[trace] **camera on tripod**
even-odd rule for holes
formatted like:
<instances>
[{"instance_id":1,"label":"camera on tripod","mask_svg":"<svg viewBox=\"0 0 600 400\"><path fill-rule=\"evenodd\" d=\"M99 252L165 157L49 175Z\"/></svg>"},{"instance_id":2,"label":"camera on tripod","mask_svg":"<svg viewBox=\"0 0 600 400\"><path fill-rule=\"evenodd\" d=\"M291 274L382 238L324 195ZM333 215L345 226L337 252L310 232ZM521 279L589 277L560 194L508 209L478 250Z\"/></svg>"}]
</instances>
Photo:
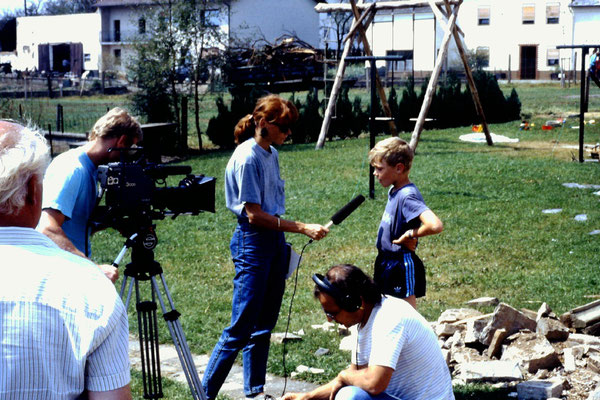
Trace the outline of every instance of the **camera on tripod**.
<instances>
[{"instance_id":1,"label":"camera on tripod","mask_svg":"<svg viewBox=\"0 0 600 400\"><path fill-rule=\"evenodd\" d=\"M177 216L181 214L189 214L196 215L204 211L215 212L215 178L202 175L192 175L190 166L177 166L149 163L142 159L135 162L116 162L98 166L98 179L102 190L105 195L105 205L97 206L93 218L94 222L102 226L114 227L120 230L128 225L133 227L141 223L157 219L162 219L167 215ZM175 175L186 175L177 186L167 186L166 178Z\"/></svg>"}]
</instances>

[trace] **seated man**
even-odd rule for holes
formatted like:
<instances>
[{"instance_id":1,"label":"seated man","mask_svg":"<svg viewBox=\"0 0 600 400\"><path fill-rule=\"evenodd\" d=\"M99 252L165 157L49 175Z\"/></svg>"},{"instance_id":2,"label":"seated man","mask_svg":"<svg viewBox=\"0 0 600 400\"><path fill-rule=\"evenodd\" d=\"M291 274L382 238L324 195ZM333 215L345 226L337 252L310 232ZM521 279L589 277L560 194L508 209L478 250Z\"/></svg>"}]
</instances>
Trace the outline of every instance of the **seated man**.
<instances>
[{"instance_id":1,"label":"seated man","mask_svg":"<svg viewBox=\"0 0 600 400\"><path fill-rule=\"evenodd\" d=\"M120 151L108 151L112 149L130 147L143 138L140 124L122 108L113 108L97 121L92 129L88 143L57 156L50 165L43 182L44 187L43 210L38 229L56 243L59 247L82 257L91 257L91 246L89 238L91 231L89 220L97 201L97 166L120 160ZM99 265L105 275L114 283L118 277L118 270L110 265Z\"/></svg>"},{"instance_id":2,"label":"seated man","mask_svg":"<svg viewBox=\"0 0 600 400\"><path fill-rule=\"evenodd\" d=\"M2 277L0 281L0 399L73 399L77 398L102 399L130 399L130 367L128 353L128 321L124 306L114 287L90 261L62 250L46 236L34 230L40 217L42 198L42 178L50 159L46 142L40 134L13 122L0 121L0 248Z\"/></svg>"},{"instance_id":3,"label":"seated man","mask_svg":"<svg viewBox=\"0 0 600 400\"><path fill-rule=\"evenodd\" d=\"M312 276L316 284L314 294L319 301L329 321L333 320L347 327L358 325L358 340L352 354L352 363L348 368L340 372L334 380L308 393L287 393L282 400L334 399L339 400L396 400L445 400L454 399L450 374L438 344L437 337L428 323L407 301L398 298L383 296L373 281L358 268L351 265L336 265L329 270L325 277L318 274Z\"/></svg>"}]
</instances>

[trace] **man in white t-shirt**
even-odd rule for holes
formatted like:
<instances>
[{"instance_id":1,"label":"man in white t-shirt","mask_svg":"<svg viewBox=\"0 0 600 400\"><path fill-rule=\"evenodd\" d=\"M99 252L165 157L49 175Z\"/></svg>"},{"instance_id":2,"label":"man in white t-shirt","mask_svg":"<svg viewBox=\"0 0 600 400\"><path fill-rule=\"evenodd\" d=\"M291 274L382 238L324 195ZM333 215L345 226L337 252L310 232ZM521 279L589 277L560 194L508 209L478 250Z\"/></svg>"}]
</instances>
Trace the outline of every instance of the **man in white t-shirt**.
<instances>
[{"instance_id":1,"label":"man in white t-shirt","mask_svg":"<svg viewBox=\"0 0 600 400\"><path fill-rule=\"evenodd\" d=\"M92 262L59 248L53 241L35 229L42 211L42 180L49 161L48 147L44 138L38 133L13 122L0 120L0 253L2 257L0 264L0 363L0 399L74 399L78 398L126 400L131 399L128 347L128 323L125 308L113 285Z\"/></svg>"},{"instance_id":2,"label":"man in white t-shirt","mask_svg":"<svg viewBox=\"0 0 600 400\"><path fill-rule=\"evenodd\" d=\"M357 400L449 400L454 399L450 374L438 344L437 337L428 323L415 309L402 299L383 296L371 278L355 266L346 264L333 266L325 276L317 274L312 276L316 284L314 294L319 301L329 321L333 320L347 327L358 325L358 337L356 347L352 353L352 363L348 368L340 372L334 380L308 393L287 393L282 400L310 400L314 399Z\"/></svg>"}]
</instances>

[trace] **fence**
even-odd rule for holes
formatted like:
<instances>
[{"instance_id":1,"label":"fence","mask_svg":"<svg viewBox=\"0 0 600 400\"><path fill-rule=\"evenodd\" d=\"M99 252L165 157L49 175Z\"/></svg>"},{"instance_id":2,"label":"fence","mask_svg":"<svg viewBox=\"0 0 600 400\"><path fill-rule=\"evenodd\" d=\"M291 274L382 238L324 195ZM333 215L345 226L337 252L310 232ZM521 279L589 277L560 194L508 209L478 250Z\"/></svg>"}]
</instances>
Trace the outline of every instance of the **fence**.
<instances>
[{"instance_id":1,"label":"fence","mask_svg":"<svg viewBox=\"0 0 600 400\"><path fill-rule=\"evenodd\" d=\"M80 96L99 93L104 94L119 94L127 92L126 84L120 80L111 77L104 74L104 78L92 77L85 79L79 77L57 76L27 76L20 74L12 74L8 75L0 74L0 97L7 98L31 98L42 97L57 98L76 95Z\"/></svg>"}]
</instances>

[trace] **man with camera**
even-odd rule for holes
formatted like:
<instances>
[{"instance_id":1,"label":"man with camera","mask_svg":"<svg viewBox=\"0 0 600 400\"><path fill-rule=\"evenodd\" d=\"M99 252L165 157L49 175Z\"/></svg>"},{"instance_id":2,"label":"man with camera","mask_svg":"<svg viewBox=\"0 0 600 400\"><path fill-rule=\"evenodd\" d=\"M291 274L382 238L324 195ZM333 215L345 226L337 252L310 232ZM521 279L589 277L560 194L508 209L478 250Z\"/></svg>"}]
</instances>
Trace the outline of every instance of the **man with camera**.
<instances>
[{"instance_id":1,"label":"man with camera","mask_svg":"<svg viewBox=\"0 0 600 400\"><path fill-rule=\"evenodd\" d=\"M136 144L142 137L141 127L137 120L123 109L116 107L109 111L95 123L87 143L75 149L70 150L56 157L49 166L43 182L44 194L42 206L43 210L38 229L63 249L85 258L91 257L90 235L92 231L90 224L90 217L97 203L97 170L99 165L119 161L121 156L119 149L128 148ZM118 269L108 264L98 266L113 283L118 279Z\"/></svg>"},{"instance_id":2,"label":"man with camera","mask_svg":"<svg viewBox=\"0 0 600 400\"><path fill-rule=\"evenodd\" d=\"M330 382L308 393L287 393L282 400L418 400L454 400L450 374L434 333L427 321L405 300L394 297L385 297L370 277L354 265L342 264L331 268L325 276L318 274L313 275L315 286L314 293L329 321L333 320L347 327L358 325L358 335L350 366L341 372Z\"/></svg>"},{"instance_id":3,"label":"man with camera","mask_svg":"<svg viewBox=\"0 0 600 400\"><path fill-rule=\"evenodd\" d=\"M90 261L61 249L47 237L35 230L42 211L42 179L50 159L45 139L39 133L13 122L0 121L0 246L2 277L0 281L0 386L0 399L75 398L104 399L131 399L128 348L128 322L125 308L114 287Z\"/></svg>"}]
</instances>

